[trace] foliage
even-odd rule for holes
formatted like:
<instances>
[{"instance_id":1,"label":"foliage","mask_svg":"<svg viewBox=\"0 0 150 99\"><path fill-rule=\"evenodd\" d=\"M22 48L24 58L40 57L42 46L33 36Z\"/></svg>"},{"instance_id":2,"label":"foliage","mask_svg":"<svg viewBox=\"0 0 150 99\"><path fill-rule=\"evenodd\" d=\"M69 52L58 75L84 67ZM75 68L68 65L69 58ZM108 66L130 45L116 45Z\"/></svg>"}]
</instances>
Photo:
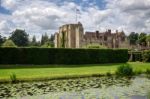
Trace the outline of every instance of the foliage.
<instances>
[{"instance_id":1,"label":"foliage","mask_svg":"<svg viewBox=\"0 0 150 99\"><path fill-rule=\"evenodd\" d=\"M146 69L146 74L150 74L150 69Z\"/></svg>"},{"instance_id":2,"label":"foliage","mask_svg":"<svg viewBox=\"0 0 150 99\"><path fill-rule=\"evenodd\" d=\"M142 51L130 51L128 52L129 56L129 61L131 62L132 61L133 62L138 61L142 61Z\"/></svg>"},{"instance_id":3,"label":"foliage","mask_svg":"<svg viewBox=\"0 0 150 99\"><path fill-rule=\"evenodd\" d=\"M150 62L150 50L145 50L142 55L143 61L144 62Z\"/></svg>"},{"instance_id":4,"label":"foliage","mask_svg":"<svg viewBox=\"0 0 150 99\"><path fill-rule=\"evenodd\" d=\"M134 74L138 74L136 75L141 74L143 73L142 70L137 70L137 72L136 70Z\"/></svg>"},{"instance_id":5,"label":"foliage","mask_svg":"<svg viewBox=\"0 0 150 99\"><path fill-rule=\"evenodd\" d=\"M30 41L30 46L40 46L40 42L37 41L35 36L33 36L32 39L31 43Z\"/></svg>"},{"instance_id":6,"label":"foliage","mask_svg":"<svg viewBox=\"0 0 150 99\"><path fill-rule=\"evenodd\" d=\"M16 83L17 82L16 73L15 75L14 73L10 75L11 84L12 83Z\"/></svg>"},{"instance_id":7,"label":"foliage","mask_svg":"<svg viewBox=\"0 0 150 99\"><path fill-rule=\"evenodd\" d=\"M146 40L147 34L145 33L141 33L139 36L138 44L139 43L141 45L146 46Z\"/></svg>"},{"instance_id":8,"label":"foliage","mask_svg":"<svg viewBox=\"0 0 150 99\"><path fill-rule=\"evenodd\" d=\"M107 72L106 75L107 76L112 76L111 72Z\"/></svg>"},{"instance_id":9,"label":"foliage","mask_svg":"<svg viewBox=\"0 0 150 99\"><path fill-rule=\"evenodd\" d=\"M43 36L42 34L41 43L41 45L43 45L47 42L49 42L49 38L46 32Z\"/></svg>"},{"instance_id":10,"label":"foliage","mask_svg":"<svg viewBox=\"0 0 150 99\"><path fill-rule=\"evenodd\" d=\"M87 45L87 48L95 48L104 49L108 48L106 46L98 44L91 44Z\"/></svg>"},{"instance_id":11,"label":"foliage","mask_svg":"<svg viewBox=\"0 0 150 99\"><path fill-rule=\"evenodd\" d=\"M65 42L66 44L65 39L65 32L63 30L62 34L61 43L61 47L64 48L65 48Z\"/></svg>"},{"instance_id":12,"label":"foliage","mask_svg":"<svg viewBox=\"0 0 150 99\"><path fill-rule=\"evenodd\" d=\"M54 36L55 35L51 34L50 38L49 38L51 46L52 47L54 47Z\"/></svg>"},{"instance_id":13,"label":"foliage","mask_svg":"<svg viewBox=\"0 0 150 99\"><path fill-rule=\"evenodd\" d=\"M6 40L2 45L2 47L17 47L13 41L11 40Z\"/></svg>"},{"instance_id":14,"label":"foliage","mask_svg":"<svg viewBox=\"0 0 150 99\"><path fill-rule=\"evenodd\" d=\"M29 42L28 34L25 32L25 30L16 29L13 33L12 31L12 36L11 34L10 38L17 46L27 46Z\"/></svg>"},{"instance_id":15,"label":"foliage","mask_svg":"<svg viewBox=\"0 0 150 99\"><path fill-rule=\"evenodd\" d=\"M0 35L0 46L5 42L5 38Z\"/></svg>"},{"instance_id":16,"label":"foliage","mask_svg":"<svg viewBox=\"0 0 150 99\"><path fill-rule=\"evenodd\" d=\"M129 76L133 75L133 69L129 64L125 64L120 66L117 68L116 74L120 76Z\"/></svg>"},{"instance_id":17,"label":"foliage","mask_svg":"<svg viewBox=\"0 0 150 99\"><path fill-rule=\"evenodd\" d=\"M87 49L67 49L59 48L61 49L49 48L0 48L0 64L92 64L109 63L123 63L127 62L128 58L128 51L125 49Z\"/></svg>"},{"instance_id":18,"label":"foliage","mask_svg":"<svg viewBox=\"0 0 150 99\"><path fill-rule=\"evenodd\" d=\"M44 34L46 35L42 35L41 42L41 47L47 47L45 48L54 47L54 35L52 35L51 34L50 39L46 33Z\"/></svg>"},{"instance_id":19,"label":"foliage","mask_svg":"<svg viewBox=\"0 0 150 99\"><path fill-rule=\"evenodd\" d=\"M146 41L149 42L150 42L150 34L146 37Z\"/></svg>"},{"instance_id":20,"label":"foliage","mask_svg":"<svg viewBox=\"0 0 150 99\"><path fill-rule=\"evenodd\" d=\"M139 33L131 32L129 36L128 37L130 44L131 45L136 45L138 40L139 35L137 34Z\"/></svg>"},{"instance_id":21,"label":"foliage","mask_svg":"<svg viewBox=\"0 0 150 99\"><path fill-rule=\"evenodd\" d=\"M45 42L45 44L40 47L47 48L51 48L51 46L52 46L50 42Z\"/></svg>"}]
</instances>

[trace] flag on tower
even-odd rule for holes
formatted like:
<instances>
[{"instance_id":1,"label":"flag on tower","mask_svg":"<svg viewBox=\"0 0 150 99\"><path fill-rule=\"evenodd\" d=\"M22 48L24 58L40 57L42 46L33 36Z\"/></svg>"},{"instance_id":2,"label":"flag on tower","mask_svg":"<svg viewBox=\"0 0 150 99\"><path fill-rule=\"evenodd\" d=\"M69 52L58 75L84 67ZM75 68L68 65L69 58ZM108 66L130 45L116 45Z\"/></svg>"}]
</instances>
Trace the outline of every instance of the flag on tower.
<instances>
[{"instance_id":1,"label":"flag on tower","mask_svg":"<svg viewBox=\"0 0 150 99\"><path fill-rule=\"evenodd\" d=\"M76 12L77 14L81 14L79 9L76 8Z\"/></svg>"}]
</instances>

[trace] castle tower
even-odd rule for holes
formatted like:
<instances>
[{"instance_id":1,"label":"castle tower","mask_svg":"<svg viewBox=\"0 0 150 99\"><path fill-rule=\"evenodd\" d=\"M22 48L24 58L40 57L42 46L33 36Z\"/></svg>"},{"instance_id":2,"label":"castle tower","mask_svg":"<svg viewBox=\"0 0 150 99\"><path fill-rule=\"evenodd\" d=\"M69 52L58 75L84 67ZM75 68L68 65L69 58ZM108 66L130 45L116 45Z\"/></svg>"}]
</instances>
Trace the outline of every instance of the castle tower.
<instances>
[{"instance_id":1,"label":"castle tower","mask_svg":"<svg viewBox=\"0 0 150 99\"><path fill-rule=\"evenodd\" d=\"M55 37L55 48L80 48L82 45L83 34L84 30L82 25L80 22L77 24L68 24L64 25L59 28L59 33L54 35L58 35L56 36Z\"/></svg>"}]
</instances>

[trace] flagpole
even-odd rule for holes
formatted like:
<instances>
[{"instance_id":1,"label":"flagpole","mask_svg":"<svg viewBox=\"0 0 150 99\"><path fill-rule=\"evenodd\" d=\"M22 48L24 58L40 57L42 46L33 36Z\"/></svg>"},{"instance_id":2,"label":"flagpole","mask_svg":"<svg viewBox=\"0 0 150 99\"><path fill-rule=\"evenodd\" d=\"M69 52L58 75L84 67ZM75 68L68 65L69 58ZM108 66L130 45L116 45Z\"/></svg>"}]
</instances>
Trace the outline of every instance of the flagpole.
<instances>
[{"instance_id":1,"label":"flagpole","mask_svg":"<svg viewBox=\"0 0 150 99\"><path fill-rule=\"evenodd\" d=\"M78 9L76 7L76 19L75 20L77 24L78 21Z\"/></svg>"},{"instance_id":2,"label":"flagpole","mask_svg":"<svg viewBox=\"0 0 150 99\"><path fill-rule=\"evenodd\" d=\"M75 22L76 24L77 21L77 7L75 10L76 15Z\"/></svg>"}]
</instances>

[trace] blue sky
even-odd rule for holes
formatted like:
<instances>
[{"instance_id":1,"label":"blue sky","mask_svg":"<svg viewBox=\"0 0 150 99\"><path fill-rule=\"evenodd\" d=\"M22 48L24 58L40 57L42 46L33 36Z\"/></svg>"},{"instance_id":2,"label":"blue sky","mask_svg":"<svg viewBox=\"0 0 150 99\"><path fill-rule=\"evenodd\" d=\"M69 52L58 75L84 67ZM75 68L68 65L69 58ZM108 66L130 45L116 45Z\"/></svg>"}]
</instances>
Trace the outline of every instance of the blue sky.
<instances>
[{"instance_id":1,"label":"blue sky","mask_svg":"<svg viewBox=\"0 0 150 99\"><path fill-rule=\"evenodd\" d=\"M35 35L40 38L41 34L42 34L46 32L50 34L57 32L59 27L64 24L75 23L77 23L75 19L76 15L75 10L76 8L80 10L80 14L78 14L78 21L79 21L83 24L85 31L94 31L98 30L101 31L105 31L108 29L112 29L112 31L118 30L120 31L124 30L126 34L128 34L133 31L138 32L145 32L150 33L150 0L130 0L130 2L127 2L127 0L1 0L0 13L0 33L5 36L9 36L11 32L17 28L21 29L25 29L31 36Z\"/></svg>"}]
</instances>

